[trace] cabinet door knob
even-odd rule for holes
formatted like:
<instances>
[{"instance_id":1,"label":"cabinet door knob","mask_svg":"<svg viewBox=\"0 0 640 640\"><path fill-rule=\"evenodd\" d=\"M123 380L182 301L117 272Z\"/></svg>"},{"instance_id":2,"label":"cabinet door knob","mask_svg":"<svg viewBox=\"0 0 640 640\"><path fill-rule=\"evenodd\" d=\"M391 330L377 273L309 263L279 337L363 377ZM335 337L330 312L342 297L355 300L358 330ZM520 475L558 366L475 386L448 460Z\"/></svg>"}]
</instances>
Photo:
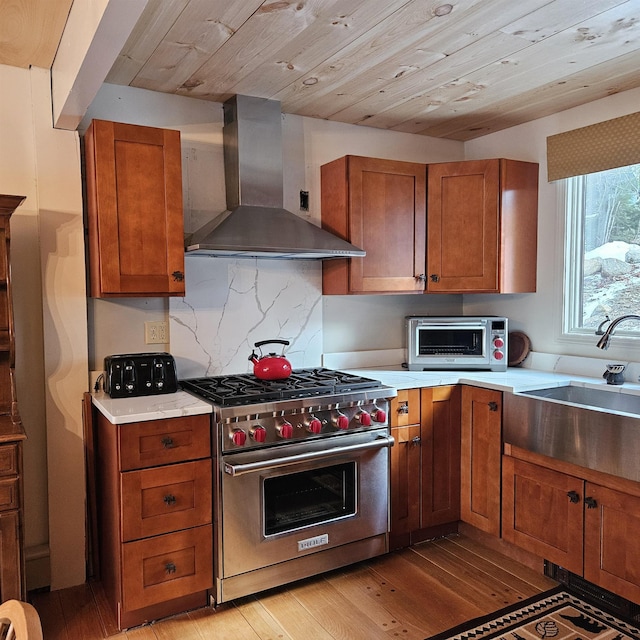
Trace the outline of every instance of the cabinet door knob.
<instances>
[{"instance_id":1,"label":"cabinet door knob","mask_svg":"<svg viewBox=\"0 0 640 640\"><path fill-rule=\"evenodd\" d=\"M440 278L439 279L439 275L435 274L431 274L430 276L430 280L435 283L439 282Z\"/></svg>"},{"instance_id":2,"label":"cabinet door knob","mask_svg":"<svg viewBox=\"0 0 640 640\"><path fill-rule=\"evenodd\" d=\"M177 568L175 564L171 562L167 562L165 565L165 570L167 574L171 574L176 573Z\"/></svg>"},{"instance_id":3,"label":"cabinet door knob","mask_svg":"<svg viewBox=\"0 0 640 640\"><path fill-rule=\"evenodd\" d=\"M418 274L420 275L416 275L415 278L416 280L424 283L425 281L426 283L426 275L424 274Z\"/></svg>"},{"instance_id":4,"label":"cabinet door knob","mask_svg":"<svg viewBox=\"0 0 640 640\"><path fill-rule=\"evenodd\" d=\"M180 271L175 271L171 274L173 278L173 279L178 282L182 282L184 279L184 273Z\"/></svg>"},{"instance_id":5,"label":"cabinet door knob","mask_svg":"<svg viewBox=\"0 0 640 640\"><path fill-rule=\"evenodd\" d=\"M397 410L398 414L408 414L409 412L408 403L406 402L399 406Z\"/></svg>"},{"instance_id":6,"label":"cabinet door knob","mask_svg":"<svg viewBox=\"0 0 640 640\"><path fill-rule=\"evenodd\" d=\"M584 502L587 507L587 509L593 509L597 508L597 502L594 498L589 496L590 497L585 497Z\"/></svg>"},{"instance_id":7,"label":"cabinet door knob","mask_svg":"<svg viewBox=\"0 0 640 640\"><path fill-rule=\"evenodd\" d=\"M173 506L176 502L176 497L171 494L167 494L169 495L165 495L163 499L164 503L168 506Z\"/></svg>"},{"instance_id":8,"label":"cabinet door knob","mask_svg":"<svg viewBox=\"0 0 640 640\"><path fill-rule=\"evenodd\" d=\"M578 493L572 490L567 492L567 495L571 503L577 503L580 501L580 497Z\"/></svg>"},{"instance_id":9,"label":"cabinet door knob","mask_svg":"<svg viewBox=\"0 0 640 640\"><path fill-rule=\"evenodd\" d=\"M421 442L421 437L419 436L415 436L411 441L412 446L416 446L420 444Z\"/></svg>"},{"instance_id":10,"label":"cabinet door knob","mask_svg":"<svg viewBox=\"0 0 640 640\"><path fill-rule=\"evenodd\" d=\"M498 409L498 403L493 401L492 401L488 403L489 410L493 412L497 411Z\"/></svg>"},{"instance_id":11,"label":"cabinet door knob","mask_svg":"<svg viewBox=\"0 0 640 640\"><path fill-rule=\"evenodd\" d=\"M163 438L162 438L161 442L163 446L165 449L169 449L173 447L174 446L174 442L172 438L168 436Z\"/></svg>"}]
</instances>

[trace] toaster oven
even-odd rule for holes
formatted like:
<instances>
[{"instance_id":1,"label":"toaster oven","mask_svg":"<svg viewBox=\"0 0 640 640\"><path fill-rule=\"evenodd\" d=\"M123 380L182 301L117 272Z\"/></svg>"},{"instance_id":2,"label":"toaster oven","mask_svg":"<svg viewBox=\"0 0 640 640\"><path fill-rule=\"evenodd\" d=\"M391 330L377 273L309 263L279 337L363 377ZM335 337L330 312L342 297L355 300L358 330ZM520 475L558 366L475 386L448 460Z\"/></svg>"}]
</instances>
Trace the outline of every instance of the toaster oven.
<instances>
[{"instance_id":1,"label":"toaster oven","mask_svg":"<svg viewBox=\"0 0 640 640\"><path fill-rule=\"evenodd\" d=\"M504 317L486 316L407 316L406 321L407 349L407 365L410 370L416 371L439 370L473 370L506 371L508 358L507 353L508 320Z\"/></svg>"}]
</instances>

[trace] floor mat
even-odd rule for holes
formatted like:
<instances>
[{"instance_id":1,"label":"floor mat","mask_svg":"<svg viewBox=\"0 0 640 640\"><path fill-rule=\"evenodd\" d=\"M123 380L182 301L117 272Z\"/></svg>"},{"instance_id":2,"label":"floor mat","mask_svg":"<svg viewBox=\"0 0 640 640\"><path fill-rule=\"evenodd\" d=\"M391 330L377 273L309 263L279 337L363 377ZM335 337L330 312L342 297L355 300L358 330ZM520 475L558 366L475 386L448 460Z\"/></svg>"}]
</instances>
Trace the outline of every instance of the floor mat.
<instances>
[{"instance_id":1,"label":"floor mat","mask_svg":"<svg viewBox=\"0 0 640 640\"><path fill-rule=\"evenodd\" d=\"M503 609L491 615L475 619L432 637L426 640L574 640L578 639L599 640L640 640L640 632L639 628L597 608L559 587L550 591Z\"/></svg>"}]
</instances>

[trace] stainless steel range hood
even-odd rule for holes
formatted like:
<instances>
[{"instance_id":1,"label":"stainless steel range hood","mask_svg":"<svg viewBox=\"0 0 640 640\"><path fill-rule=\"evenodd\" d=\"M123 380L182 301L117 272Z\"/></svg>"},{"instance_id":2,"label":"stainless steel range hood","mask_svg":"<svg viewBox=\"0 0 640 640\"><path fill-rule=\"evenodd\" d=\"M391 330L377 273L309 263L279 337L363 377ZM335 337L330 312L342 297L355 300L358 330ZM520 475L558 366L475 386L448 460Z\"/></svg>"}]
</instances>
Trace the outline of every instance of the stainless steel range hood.
<instances>
[{"instance_id":1,"label":"stainless steel range hood","mask_svg":"<svg viewBox=\"0 0 640 640\"><path fill-rule=\"evenodd\" d=\"M186 239L186 255L299 259L320 259L364 256L366 252L283 208L283 175L280 102L266 99L237 95L224 103L224 127L223 132L227 210Z\"/></svg>"}]
</instances>

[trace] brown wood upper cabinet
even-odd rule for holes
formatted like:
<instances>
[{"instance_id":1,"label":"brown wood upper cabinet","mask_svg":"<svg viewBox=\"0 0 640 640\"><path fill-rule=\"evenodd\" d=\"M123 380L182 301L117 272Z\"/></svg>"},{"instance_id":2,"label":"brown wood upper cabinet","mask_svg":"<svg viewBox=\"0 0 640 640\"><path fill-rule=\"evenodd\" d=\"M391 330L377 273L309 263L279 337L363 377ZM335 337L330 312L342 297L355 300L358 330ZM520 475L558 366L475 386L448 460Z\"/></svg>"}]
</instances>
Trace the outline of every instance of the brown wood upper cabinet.
<instances>
[{"instance_id":1,"label":"brown wood upper cabinet","mask_svg":"<svg viewBox=\"0 0 640 640\"><path fill-rule=\"evenodd\" d=\"M328 260L323 263L323 294L410 293L513 293L534 292L536 286L538 164L504 159L453 162L429 165L346 155L321 167L322 227L367 251L364 258Z\"/></svg>"},{"instance_id":2,"label":"brown wood upper cabinet","mask_svg":"<svg viewBox=\"0 0 640 640\"><path fill-rule=\"evenodd\" d=\"M485 292L492 293L514 293L535 292L536 286L537 222L538 164L505 159L482 160L432 164L428 166L427 273L426 288L428 292L453 293Z\"/></svg>"},{"instance_id":3,"label":"brown wood upper cabinet","mask_svg":"<svg viewBox=\"0 0 640 640\"><path fill-rule=\"evenodd\" d=\"M84 137L84 151L89 238L90 283L92 297L137 297L184 296L184 246L180 131L93 120Z\"/></svg>"},{"instance_id":4,"label":"brown wood upper cabinet","mask_svg":"<svg viewBox=\"0 0 640 640\"><path fill-rule=\"evenodd\" d=\"M327 260L323 262L323 294L420 293L424 290L424 281L415 275L424 273L426 202L426 168L424 164L346 155L321 167L321 191L322 227L365 250L367 255L363 258Z\"/></svg>"}]
</instances>

